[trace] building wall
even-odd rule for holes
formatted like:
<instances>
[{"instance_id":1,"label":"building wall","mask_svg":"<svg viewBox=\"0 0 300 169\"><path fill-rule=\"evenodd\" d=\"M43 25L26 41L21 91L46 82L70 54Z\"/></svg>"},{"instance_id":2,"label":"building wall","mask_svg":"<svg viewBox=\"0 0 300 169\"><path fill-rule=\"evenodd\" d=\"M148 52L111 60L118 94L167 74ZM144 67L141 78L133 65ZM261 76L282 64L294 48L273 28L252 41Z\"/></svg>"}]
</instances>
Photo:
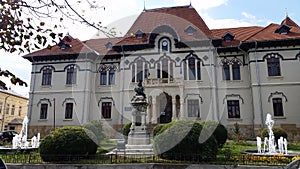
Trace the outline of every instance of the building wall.
<instances>
[{"instance_id":1,"label":"building wall","mask_svg":"<svg viewBox=\"0 0 300 169\"><path fill-rule=\"evenodd\" d=\"M28 106L28 98L19 95L11 91L1 90L0 93L0 120L1 118L0 125L1 131L10 130L14 130L19 133L21 130L22 124L22 121L27 114ZM21 122L16 124L16 123L11 124L12 120L14 120L15 119L20 119L17 121Z\"/></svg>"},{"instance_id":2,"label":"building wall","mask_svg":"<svg viewBox=\"0 0 300 169\"><path fill-rule=\"evenodd\" d=\"M239 52L217 53L212 46L205 46L177 49L171 45L171 51L163 52L158 48L160 36L156 40L157 47L150 49L127 53L126 57L118 59L81 59L77 60L33 63L32 86L30 94L30 130L33 134L38 131L45 134L54 128L54 97L55 99L55 123L56 127L68 125L79 125L92 120L102 120L105 126L105 133L113 138L120 130L123 125L131 121L131 110L130 101L134 93L133 89L138 83L132 81L132 64L140 60L148 64L150 76L144 79L145 92L149 102L147 121L153 125L159 123L159 117L161 112L160 105L164 93L171 97L172 106L172 120L179 119L195 119L200 121L213 120L219 120L232 131L232 126L238 122L247 137L258 135L260 130L264 125L265 118L267 113L273 113L272 97L279 96L283 98L284 116L275 118L275 125L291 130L287 126L293 125L299 128L300 124L297 119L299 119L300 75L295 72L299 72L299 59L295 57L299 52L298 47L290 47L258 49L247 54ZM184 80L183 61L190 55L195 55L201 62L201 80ZM225 58L230 61L237 59L241 62L240 70L241 80L223 80L222 62ZM267 64L265 60L266 55L277 52L282 58L280 62L282 76L278 77L268 77L267 72ZM172 81L158 81L156 63L165 58L173 62L173 74ZM115 85L100 85L100 78L99 67L103 65L115 65L117 69L115 75ZM69 86L65 85L66 74L65 67L70 64L75 64L79 66L76 85ZM55 68L51 86L41 86L42 75L41 69L48 64ZM228 118L227 100L239 100L240 118ZM188 116L188 100L199 100L200 116L192 118ZM112 102L111 119L104 119L101 115L101 102ZM65 103L70 101L75 104L73 118L68 120L64 119ZM47 119L39 120L40 109L39 105L43 102L49 102ZM293 129L293 138L299 138L299 130Z\"/></svg>"}]
</instances>

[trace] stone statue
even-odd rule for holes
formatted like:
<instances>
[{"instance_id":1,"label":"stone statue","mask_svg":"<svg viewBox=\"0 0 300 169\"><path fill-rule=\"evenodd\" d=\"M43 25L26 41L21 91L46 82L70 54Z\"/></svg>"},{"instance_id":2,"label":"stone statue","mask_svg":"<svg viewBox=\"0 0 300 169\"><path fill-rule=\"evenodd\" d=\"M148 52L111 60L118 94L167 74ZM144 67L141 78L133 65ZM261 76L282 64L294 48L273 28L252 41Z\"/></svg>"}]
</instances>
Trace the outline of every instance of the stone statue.
<instances>
[{"instance_id":1,"label":"stone statue","mask_svg":"<svg viewBox=\"0 0 300 169\"><path fill-rule=\"evenodd\" d=\"M138 85L135 87L134 91L136 92L136 96L143 96L145 100L146 96L144 92L144 87L142 85L142 81L139 81Z\"/></svg>"}]
</instances>

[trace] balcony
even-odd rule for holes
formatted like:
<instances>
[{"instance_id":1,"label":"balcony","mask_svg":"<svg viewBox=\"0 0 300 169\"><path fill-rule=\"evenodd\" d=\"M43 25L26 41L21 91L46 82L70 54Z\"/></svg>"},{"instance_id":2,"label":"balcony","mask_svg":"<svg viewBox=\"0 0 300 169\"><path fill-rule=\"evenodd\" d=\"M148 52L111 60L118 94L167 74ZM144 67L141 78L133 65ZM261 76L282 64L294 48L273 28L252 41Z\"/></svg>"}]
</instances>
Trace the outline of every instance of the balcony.
<instances>
[{"instance_id":1,"label":"balcony","mask_svg":"<svg viewBox=\"0 0 300 169\"><path fill-rule=\"evenodd\" d=\"M144 80L144 85L147 86L151 87L158 86L177 86L183 84L183 79L181 78L149 78Z\"/></svg>"}]
</instances>

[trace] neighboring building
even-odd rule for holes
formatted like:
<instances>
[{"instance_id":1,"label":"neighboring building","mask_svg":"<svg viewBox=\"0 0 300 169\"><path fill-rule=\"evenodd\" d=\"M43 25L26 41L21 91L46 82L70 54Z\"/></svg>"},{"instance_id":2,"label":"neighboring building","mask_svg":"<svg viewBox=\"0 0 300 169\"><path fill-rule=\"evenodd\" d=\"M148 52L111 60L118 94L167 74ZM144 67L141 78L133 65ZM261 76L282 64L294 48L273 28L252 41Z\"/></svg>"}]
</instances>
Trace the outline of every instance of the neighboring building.
<instances>
[{"instance_id":1,"label":"neighboring building","mask_svg":"<svg viewBox=\"0 0 300 169\"><path fill-rule=\"evenodd\" d=\"M32 71L29 109L30 133L40 132L44 135L54 128L69 125L79 125L88 121L101 119L112 134L119 131L122 126L131 120L131 110L130 101L134 93L133 89L141 79L149 102L147 121L151 124L167 123L175 119L216 120L221 121L232 132L233 125L238 123L242 134L248 137L257 135L264 125L266 114L270 113L275 120L275 125L280 126L288 131L290 139L300 139L300 73L300 38L300 27L287 16L280 24L271 24L265 27L256 26L210 30L196 11L192 6L182 6L178 7L162 8L143 11L129 30L126 37L114 38L93 39L82 42L69 36L65 37L57 46L28 54L24 58L32 62Z\"/></svg>"},{"instance_id":2,"label":"neighboring building","mask_svg":"<svg viewBox=\"0 0 300 169\"><path fill-rule=\"evenodd\" d=\"M19 133L21 131L23 119L27 115L28 105L28 98L27 98L16 93L10 90L6 90L0 89L0 125L1 131L12 130L13 130Z\"/></svg>"}]
</instances>

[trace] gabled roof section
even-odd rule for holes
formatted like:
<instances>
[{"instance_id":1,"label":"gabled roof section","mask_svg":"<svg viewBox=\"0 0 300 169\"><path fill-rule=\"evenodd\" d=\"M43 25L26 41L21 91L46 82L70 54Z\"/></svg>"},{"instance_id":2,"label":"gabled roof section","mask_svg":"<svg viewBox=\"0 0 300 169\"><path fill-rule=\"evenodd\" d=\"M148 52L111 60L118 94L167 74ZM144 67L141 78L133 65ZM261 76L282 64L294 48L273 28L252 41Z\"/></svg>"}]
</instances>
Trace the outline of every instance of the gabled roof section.
<instances>
[{"instance_id":1,"label":"gabled roof section","mask_svg":"<svg viewBox=\"0 0 300 169\"><path fill-rule=\"evenodd\" d=\"M58 59L57 56L64 55L78 55L84 53L92 53L95 51L89 47L82 42L78 39L75 39L70 36L66 36L56 45L54 46L33 52L22 57L31 61L38 60L43 60L43 56L44 57L48 59L51 59L51 56L56 56L52 58Z\"/></svg>"},{"instance_id":2,"label":"gabled roof section","mask_svg":"<svg viewBox=\"0 0 300 169\"><path fill-rule=\"evenodd\" d=\"M255 26L252 26L248 27L231 28L219 29L214 29L213 28L212 33L215 39L222 39L221 46L225 47L236 46L237 46L242 42L246 41L247 39L263 29L263 27ZM228 33L229 33L234 36L234 39L232 41L226 42L224 39L223 41L223 36L227 34Z\"/></svg>"},{"instance_id":3,"label":"gabled roof section","mask_svg":"<svg viewBox=\"0 0 300 169\"><path fill-rule=\"evenodd\" d=\"M254 35L247 39L247 41L253 41L276 40L280 40L291 39L300 38L300 27L291 27L289 33L285 34L281 34L274 32L282 25L272 23Z\"/></svg>"},{"instance_id":4,"label":"gabled roof section","mask_svg":"<svg viewBox=\"0 0 300 169\"><path fill-rule=\"evenodd\" d=\"M206 39L211 37L211 32L208 27L200 16L194 8L190 6L181 6L177 7L173 7L161 8L146 10L141 13L127 33L128 35L133 34L138 30L142 30L146 33L151 33L157 27L163 25L167 25L175 30L178 34L180 39L177 40L182 41L190 41L196 39L206 38ZM187 35L184 30L191 25L200 33L191 36Z\"/></svg>"},{"instance_id":5,"label":"gabled roof section","mask_svg":"<svg viewBox=\"0 0 300 169\"><path fill-rule=\"evenodd\" d=\"M282 26L284 24L292 27L299 27L290 17L286 16L286 17L281 23Z\"/></svg>"}]
</instances>

